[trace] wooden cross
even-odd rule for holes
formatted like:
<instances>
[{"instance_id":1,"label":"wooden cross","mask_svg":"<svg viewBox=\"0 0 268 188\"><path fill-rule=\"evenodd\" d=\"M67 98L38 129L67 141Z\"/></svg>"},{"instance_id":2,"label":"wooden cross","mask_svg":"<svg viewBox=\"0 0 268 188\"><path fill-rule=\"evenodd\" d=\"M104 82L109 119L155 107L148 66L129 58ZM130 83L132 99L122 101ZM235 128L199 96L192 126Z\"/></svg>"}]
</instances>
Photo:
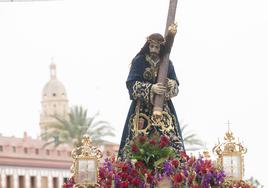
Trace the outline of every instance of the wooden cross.
<instances>
[{"instance_id":1,"label":"wooden cross","mask_svg":"<svg viewBox=\"0 0 268 188\"><path fill-rule=\"evenodd\" d=\"M177 4L177 0L170 0L168 14L166 24L165 32L165 36L167 35L169 26L174 23L175 19L176 11Z\"/></svg>"},{"instance_id":2,"label":"wooden cross","mask_svg":"<svg viewBox=\"0 0 268 188\"><path fill-rule=\"evenodd\" d=\"M176 27L174 31L174 27L171 31L170 29L170 25L171 27L174 23L176 11L177 4L177 0L170 0L169 7L169 9L167 19L165 33L165 41L166 39L165 48L165 52L161 61L159 69L157 83L162 83L165 87L167 84L167 76L169 64L169 57L170 53L173 43L176 32ZM154 100L153 119L157 122L161 119L165 95L156 95Z\"/></svg>"}]
</instances>

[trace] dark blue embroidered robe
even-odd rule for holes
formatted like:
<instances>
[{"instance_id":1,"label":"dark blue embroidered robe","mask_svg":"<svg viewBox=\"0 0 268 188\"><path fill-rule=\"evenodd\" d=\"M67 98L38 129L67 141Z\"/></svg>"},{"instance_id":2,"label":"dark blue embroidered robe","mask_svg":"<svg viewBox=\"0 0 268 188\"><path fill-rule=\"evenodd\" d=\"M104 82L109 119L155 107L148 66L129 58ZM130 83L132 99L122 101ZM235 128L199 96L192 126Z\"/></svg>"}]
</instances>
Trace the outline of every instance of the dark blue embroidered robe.
<instances>
[{"instance_id":1,"label":"dark blue embroidered robe","mask_svg":"<svg viewBox=\"0 0 268 188\"><path fill-rule=\"evenodd\" d=\"M157 82L157 76L159 64L154 65L149 61L145 55L138 55L133 59L130 70L126 83L129 92L130 98L132 101L127 117L122 135L120 147L118 156L124 159L124 147L132 138L134 129L134 125L136 116L138 116L139 126L139 130L144 134L150 136L150 134L153 129L151 119L150 121L153 110L153 107L152 103L153 99L153 94L149 91L151 90L151 86ZM173 105L168 94L172 95L172 91L168 91L164 105L163 112L165 115L164 121L166 121L165 128L159 130L161 134L165 134L171 137L171 145L179 151L184 151L184 147L180 128L176 113ZM170 61L168 72L168 79L174 80L179 85L172 63Z\"/></svg>"}]
</instances>

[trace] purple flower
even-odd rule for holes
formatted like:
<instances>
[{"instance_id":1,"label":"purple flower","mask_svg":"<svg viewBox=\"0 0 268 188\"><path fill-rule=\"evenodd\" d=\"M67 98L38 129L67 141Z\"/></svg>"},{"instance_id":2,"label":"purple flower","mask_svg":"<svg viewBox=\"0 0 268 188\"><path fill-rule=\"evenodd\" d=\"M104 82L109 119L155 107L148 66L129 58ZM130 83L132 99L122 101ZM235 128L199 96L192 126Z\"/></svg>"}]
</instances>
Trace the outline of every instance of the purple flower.
<instances>
[{"instance_id":1,"label":"purple flower","mask_svg":"<svg viewBox=\"0 0 268 188\"><path fill-rule=\"evenodd\" d=\"M107 158L104 160L104 167L108 169L108 171L112 171L113 169L113 165L111 161Z\"/></svg>"},{"instance_id":2,"label":"purple flower","mask_svg":"<svg viewBox=\"0 0 268 188\"><path fill-rule=\"evenodd\" d=\"M214 172L216 173L215 176L215 180L214 185L219 185L224 182L224 179L226 175L225 176L224 171L220 171L218 172Z\"/></svg>"},{"instance_id":3,"label":"purple flower","mask_svg":"<svg viewBox=\"0 0 268 188\"><path fill-rule=\"evenodd\" d=\"M185 177L188 177L189 172L188 171L186 168L183 168L183 173Z\"/></svg>"},{"instance_id":4,"label":"purple flower","mask_svg":"<svg viewBox=\"0 0 268 188\"><path fill-rule=\"evenodd\" d=\"M168 161L165 161L163 165L163 171L164 169L163 175L164 175L168 176L172 174L172 169L173 171L172 166Z\"/></svg>"},{"instance_id":5,"label":"purple flower","mask_svg":"<svg viewBox=\"0 0 268 188\"><path fill-rule=\"evenodd\" d=\"M118 187L119 187L120 179L118 175L115 175L114 179L115 177L114 182L115 185L113 186Z\"/></svg>"}]
</instances>

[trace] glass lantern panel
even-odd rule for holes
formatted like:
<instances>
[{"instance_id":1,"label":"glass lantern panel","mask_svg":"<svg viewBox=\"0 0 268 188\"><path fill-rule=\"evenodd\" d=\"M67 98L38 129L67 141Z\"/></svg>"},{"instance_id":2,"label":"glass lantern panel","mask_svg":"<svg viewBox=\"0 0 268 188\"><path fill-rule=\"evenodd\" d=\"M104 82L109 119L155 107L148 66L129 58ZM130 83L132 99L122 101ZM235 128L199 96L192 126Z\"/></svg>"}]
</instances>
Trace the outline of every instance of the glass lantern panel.
<instances>
[{"instance_id":1,"label":"glass lantern panel","mask_svg":"<svg viewBox=\"0 0 268 188\"><path fill-rule=\"evenodd\" d=\"M238 154L237 156L223 156L223 168L225 172L227 177L229 177L237 179L241 178L241 158Z\"/></svg>"},{"instance_id":2,"label":"glass lantern panel","mask_svg":"<svg viewBox=\"0 0 268 188\"><path fill-rule=\"evenodd\" d=\"M78 176L77 181L80 183L95 184L97 181L96 162L95 160L80 160L82 159L78 160Z\"/></svg>"}]
</instances>

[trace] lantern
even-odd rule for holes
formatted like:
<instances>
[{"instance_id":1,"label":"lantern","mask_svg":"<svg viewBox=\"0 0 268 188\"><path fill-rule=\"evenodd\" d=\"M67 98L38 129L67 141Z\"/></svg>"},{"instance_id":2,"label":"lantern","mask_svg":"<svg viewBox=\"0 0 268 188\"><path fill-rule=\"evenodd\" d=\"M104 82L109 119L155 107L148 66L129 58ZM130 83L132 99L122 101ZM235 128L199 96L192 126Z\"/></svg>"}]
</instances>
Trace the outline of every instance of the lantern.
<instances>
[{"instance_id":1,"label":"lantern","mask_svg":"<svg viewBox=\"0 0 268 188\"><path fill-rule=\"evenodd\" d=\"M96 147L92 145L91 144L91 140L89 136L90 135L84 135L82 139L82 146L76 147L72 152L73 164L71 168L71 172L73 173L74 182L75 182L74 188L84 188L99 187L98 182L97 184L98 176L98 169L99 161L102 157L102 152Z\"/></svg>"},{"instance_id":2,"label":"lantern","mask_svg":"<svg viewBox=\"0 0 268 188\"><path fill-rule=\"evenodd\" d=\"M229 128L224 137L225 142L222 143L218 142L218 143L213 149L213 153L214 153L218 154L217 163L225 172L227 180L236 181L241 181L243 177L244 171L244 155L247 151L247 149L241 144L239 140L236 143L232 132L231 132Z\"/></svg>"}]
</instances>

